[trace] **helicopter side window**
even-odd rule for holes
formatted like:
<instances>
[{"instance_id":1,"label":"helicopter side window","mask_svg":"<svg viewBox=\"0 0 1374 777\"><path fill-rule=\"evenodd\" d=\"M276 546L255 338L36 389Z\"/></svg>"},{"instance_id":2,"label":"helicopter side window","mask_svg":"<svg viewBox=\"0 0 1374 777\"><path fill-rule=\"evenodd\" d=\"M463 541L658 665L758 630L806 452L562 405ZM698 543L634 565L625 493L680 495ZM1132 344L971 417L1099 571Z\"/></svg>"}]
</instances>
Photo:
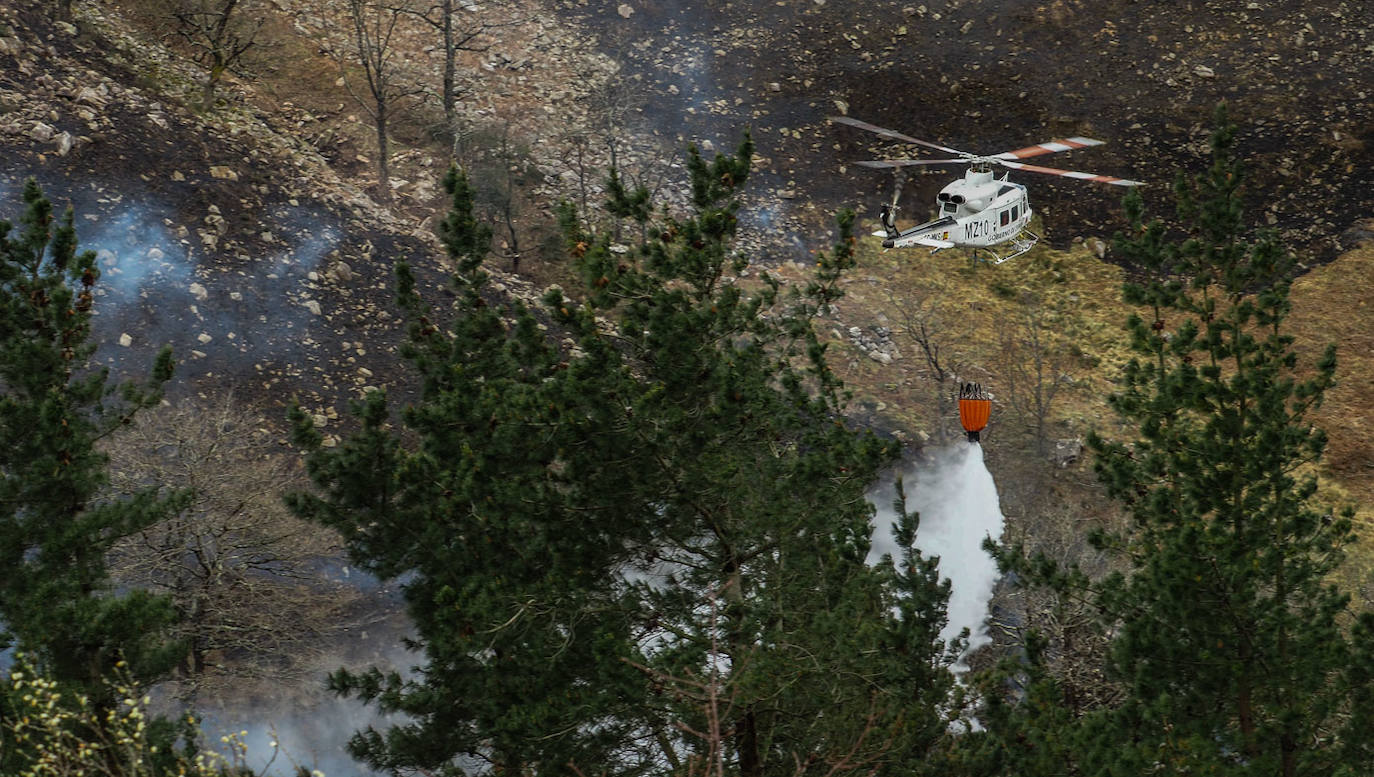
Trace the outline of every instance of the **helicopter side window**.
<instances>
[{"instance_id":1,"label":"helicopter side window","mask_svg":"<svg viewBox=\"0 0 1374 777\"><path fill-rule=\"evenodd\" d=\"M1005 209L1000 212L1000 226L1008 226L1010 219L1010 211Z\"/></svg>"},{"instance_id":2,"label":"helicopter side window","mask_svg":"<svg viewBox=\"0 0 1374 777\"><path fill-rule=\"evenodd\" d=\"M1019 218L1019 206L1013 206L1011 209L1011 220L1014 221Z\"/></svg>"}]
</instances>

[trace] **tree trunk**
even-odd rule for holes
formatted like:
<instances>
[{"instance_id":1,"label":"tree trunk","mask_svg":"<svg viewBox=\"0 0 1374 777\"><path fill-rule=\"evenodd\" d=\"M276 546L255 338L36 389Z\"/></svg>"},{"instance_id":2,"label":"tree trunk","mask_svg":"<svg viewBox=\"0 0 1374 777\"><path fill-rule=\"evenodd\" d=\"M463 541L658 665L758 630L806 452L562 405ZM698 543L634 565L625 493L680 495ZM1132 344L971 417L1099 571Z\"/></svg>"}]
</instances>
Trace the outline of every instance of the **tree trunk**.
<instances>
[{"instance_id":1,"label":"tree trunk","mask_svg":"<svg viewBox=\"0 0 1374 777\"><path fill-rule=\"evenodd\" d=\"M442 99L446 126L456 137L458 130L456 108L456 53L452 22L453 0L441 0L442 29L444 50L443 91Z\"/></svg>"},{"instance_id":2,"label":"tree trunk","mask_svg":"<svg viewBox=\"0 0 1374 777\"><path fill-rule=\"evenodd\" d=\"M736 719L735 726L736 730L735 735L739 761L739 773L741 777L762 777L763 771L758 745L757 722L752 706L747 708L745 712Z\"/></svg>"},{"instance_id":3,"label":"tree trunk","mask_svg":"<svg viewBox=\"0 0 1374 777\"><path fill-rule=\"evenodd\" d=\"M1257 753L1255 735L1256 729L1249 682L1242 676L1237 693L1237 717L1243 744L1243 750L1248 755L1253 756Z\"/></svg>"},{"instance_id":4,"label":"tree trunk","mask_svg":"<svg viewBox=\"0 0 1374 777\"><path fill-rule=\"evenodd\" d=\"M202 110L208 112L214 109L214 100L217 82L221 76L224 68L217 62L211 66L206 78L202 93Z\"/></svg>"},{"instance_id":5,"label":"tree trunk","mask_svg":"<svg viewBox=\"0 0 1374 777\"><path fill-rule=\"evenodd\" d=\"M387 134L387 126L388 118L386 101L382 99L377 99L375 125L377 137L378 155L377 165L378 173L377 198L380 203L391 203L391 188L389 182L389 154Z\"/></svg>"},{"instance_id":6,"label":"tree trunk","mask_svg":"<svg viewBox=\"0 0 1374 777\"><path fill-rule=\"evenodd\" d=\"M732 674L745 664L745 659L753 644L745 630L745 600L741 570L741 563L732 550L727 550L723 570L726 583L724 590L727 624L727 650ZM746 700L739 711L735 714L732 727L740 777L763 777L762 760L760 756L756 717L751 700Z\"/></svg>"}]
</instances>

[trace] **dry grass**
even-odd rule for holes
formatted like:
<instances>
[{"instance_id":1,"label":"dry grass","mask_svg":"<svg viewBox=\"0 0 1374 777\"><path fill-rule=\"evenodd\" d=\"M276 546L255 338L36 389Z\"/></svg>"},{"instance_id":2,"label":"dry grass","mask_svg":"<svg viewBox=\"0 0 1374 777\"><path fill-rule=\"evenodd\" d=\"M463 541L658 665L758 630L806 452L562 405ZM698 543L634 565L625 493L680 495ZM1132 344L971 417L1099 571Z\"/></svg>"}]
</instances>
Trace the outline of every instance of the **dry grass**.
<instances>
[{"instance_id":1,"label":"dry grass","mask_svg":"<svg viewBox=\"0 0 1374 777\"><path fill-rule=\"evenodd\" d=\"M1338 362L1335 385L1326 395L1324 405L1316 415L1316 422L1330 437L1322 478L1323 496L1337 508L1353 504L1356 509L1356 527L1362 541L1351 553L1342 576L1344 589L1356 592L1365 607L1371 605L1371 582L1374 578L1374 445L1369 438L1374 429L1374 338L1374 243L1368 243L1301 277L1294 285L1290 329L1306 362L1311 363L1330 342L1336 345Z\"/></svg>"},{"instance_id":2,"label":"dry grass","mask_svg":"<svg viewBox=\"0 0 1374 777\"><path fill-rule=\"evenodd\" d=\"M1337 384L1326 396L1325 403L1318 414L1318 422L1331 436L1326 461L1331 478L1342 485L1352 497L1365 504L1365 519L1374 519L1368 509L1374 505L1374 445L1369 438L1374 429L1374 399L1369 390L1374 384L1374 244L1367 244L1306 275L1295 282L1290 330L1307 361L1317 357L1328 342L1337 345Z\"/></svg>"},{"instance_id":3,"label":"dry grass","mask_svg":"<svg viewBox=\"0 0 1374 777\"><path fill-rule=\"evenodd\" d=\"M1029 455L1025 443L1005 427L1017 421L1006 388L1015 353L1007 351L1006 340L1025 335L1026 300L1033 297L1058 316L1049 343L1062 354L1058 366L1069 379L1051 409L1050 438L1078 437L1091 428L1104 435L1129 434L1105 405L1115 376L1129 356L1122 325L1129 312L1120 297L1121 271L1080 244L1065 252L1039 247L1025 256L1001 266L971 266L965 256L953 251L932 256L922 251L882 251L876 238L863 238L859 248L860 268L853 274L830 332L832 363L854 392L858 408L879 417L907 440L933 434L936 387L919 346L901 334L904 319L915 316L929 321L945 367L962 379L981 381L994 395L993 423L988 430L989 445L1015 457ZM1322 498L1335 507L1354 504L1362 543L1354 548L1340 583L1362 600L1374 565L1374 421L1374 265L1374 244L1367 244L1305 274L1295 284L1288 330L1296 339L1301 363L1312 364L1328 342L1338 347L1337 381L1315 419L1331 440L1321 470ZM902 356L886 366L869 358L848 340L848 326L868 327L889 326Z\"/></svg>"},{"instance_id":4,"label":"dry grass","mask_svg":"<svg viewBox=\"0 0 1374 777\"><path fill-rule=\"evenodd\" d=\"M1104 412L1110 377L1127 356L1121 336L1120 269L1098 260L1083 244L1062 252L1043 247L1001 266L972 265L966 255L953 250L932 255L919 250L882 251L876 239L864 238L859 247L859 268L848 282L832 336L834 364L861 403L874 407L912 433L931 433L935 386L924 350L909 331L924 320L942 367L959 380L982 382L994 395L994 435L1012 407L1007 385L1012 360L1025 357L1009 346L1028 335L1028 316L1038 312L1047 331L1044 345L1062 378L1051 436L1079 436ZM842 336L851 327L889 326L901 356L886 366L867 357Z\"/></svg>"}]
</instances>

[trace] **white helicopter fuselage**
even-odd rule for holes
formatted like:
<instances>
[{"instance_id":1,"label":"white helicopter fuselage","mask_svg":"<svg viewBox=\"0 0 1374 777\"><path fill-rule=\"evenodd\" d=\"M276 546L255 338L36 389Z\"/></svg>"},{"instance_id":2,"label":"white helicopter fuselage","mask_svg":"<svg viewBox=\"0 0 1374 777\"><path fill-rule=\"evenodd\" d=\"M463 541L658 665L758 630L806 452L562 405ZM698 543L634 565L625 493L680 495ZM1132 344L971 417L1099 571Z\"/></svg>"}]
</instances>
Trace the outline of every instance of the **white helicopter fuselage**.
<instances>
[{"instance_id":1,"label":"white helicopter fuselage","mask_svg":"<svg viewBox=\"0 0 1374 777\"><path fill-rule=\"evenodd\" d=\"M953 217L955 226L944 239L958 246L986 247L1006 242L1019 233L1030 221L1032 214L1025 185L1007 182L1005 176L998 180L991 171L981 172L969 169L964 178L948 184L936 198L940 217Z\"/></svg>"},{"instance_id":2,"label":"white helicopter fuselage","mask_svg":"<svg viewBox=\"0 0 1374 777\"><path fill-rule=\"evenodd\" d=\"M1024 185L1007 181L1005 176L999 180L991 170L968 169L963 178L950 183L937 196L937 219L894 234L894 229L888 228L883 245L888 248L921 245L937 249L956 247L984 248L1008 242L1019 235L1029 223L1033 214Z\"/></svg>"}]
</instances>

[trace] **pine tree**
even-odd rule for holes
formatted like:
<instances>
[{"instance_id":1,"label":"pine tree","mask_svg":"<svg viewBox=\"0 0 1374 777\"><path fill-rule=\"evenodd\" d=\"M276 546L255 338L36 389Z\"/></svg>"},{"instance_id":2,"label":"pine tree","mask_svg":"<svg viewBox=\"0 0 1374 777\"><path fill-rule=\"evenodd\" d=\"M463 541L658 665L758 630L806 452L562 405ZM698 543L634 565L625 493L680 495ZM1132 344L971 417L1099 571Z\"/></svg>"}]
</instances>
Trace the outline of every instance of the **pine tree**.
<instances>
[{"instance_id":1,"label":"pine tree","mask_svg":"<svg viewBox=\"0 0 1374 777\"><path fill-rule=\"evenodd\" d=\"M1090 441L1102 481L1133 519L1128 533L1094 537L1095 543L1129 563L1129 570L1091 586L1091 596L1114 633L1107 670L1127 690L1124 703L1074 722L1075 774L1351 775L1367 773L1374 756L1370 725L1372 615L1351 616L1348 597L1328 582L1354 538L1350 511L1333 516L1316 501L1316 468L1327 438L1309 420L1336 372L1334 347L1312 365L1301 364L1285 327L1294 259L1270 233L1248 238L1240 200L1244 175L1234 152L1235 129L1221 106L1212 140L1212 164L1206 173L1176 185L1180 234L1157 221L1146 223L1141 198L1133 193L1125 202L1131 231L1116 244L1123 258L1147 272L1148 282L1126 284L1125 299L1147 313L1130 317L1127 326L1135 358L1127 366L1111 406L1140 433L1130 444L1094 436ZM1065 586L1087 582L1068 574L1058 579ZM1054 716L1027 709L1043 724Z\"/></svg>"},{"instance_id":2,"label":"pine tree","mask_svg":"<svg viewBox=\"0 0 1374 777\"><path fill-rule=\"evenodd\" d=\"M629 635L619 591L604 589L635 533L625 525L626 500L607 489L612 481L631 485L634 460L611 444L633 382L615 350L594 340L583 358L567 358L542 332L533 314L520 305L488 303L488 278L480 269L491 235L473 219L467 176L454 170L445 181L454 209L439 231L458 266L454 279L459 297L451 325L441 330L416 292L411 269L398 267L398 297L411 322L406 351L422 381L422 400L402 413L405 426L421 442L410 449L391 430L386 396L376 391L358 409L364 428L333 451L321 450L299 412L296 421L311 454L310 474L326 490L323 498L296 496L292 504L301 514L339 528L355 561L384 579L409 575L404 595L418 634L412 645L426 660L413 681L375 670L360 674L336 673L333 688L412 716L413 723L358 734L350 747L356 756L378 769L460 769L461 758L501 773L560 768L572 758L611 762L611 747L626 735L614 715L635 672L627 663ZM595 331L590 316L570 322Z\"/></svg>"},{"instance_id":3,"label":"pine tree","mask_svg":"<svg viewBox=\"0 0 1374 777\"><path fill-rule=\"evenodd\" d=\"M400 415L406 432L393 429L385 396L374 392L360 408L363 429L334 449L323 449L303 413L295 416L321 496L295 496L295 508L344 532L354 560L384 577L401 577L423 660L412 679L378 672L334 675L335 689L410 715L412 722L355 736L352 751L374 767L458 774L566 773L605 774L691 773L716 765L741 775L854 774L897 763L909 771L944 734L949 657L938 642L945 594L931 565L912 552L895 564L866 565L870 514L863 492L896 451L892 445L846 427L839 414L843 396L809 320L838 296L838 278L852 263L851 215L842 220L842 238L805 294L789 296L771 276L748 291L732 279L747 266L733 251L738 189L749 173L751 143L709 162L691 152L692 212L650 226L650 208L612 202L609 208L644 223L645 240L629 253L615 253L608 238L573 233L567 240L586 285L581 305L553 289L538 311L491 298L480 264L485 252L460 173L446 183L456 206L442 233L457 262L458 303L442 328L419 298L408 267L398 273L401 302L412 324L406 353L422 378L422 398ZM544 331L539 316L549 316L572 342L568 346Z\"/></svg>"},{"instance_id":4,"label":"pine tree","mask_svg":"<svg viewBox=\"0 0 1374 777\"><path fill-rule=\"evenodd\" d=\"M180 657L180 647L165 637L174 613L166 600L137 591L116 594L108 582L104 556L116 541L163 518L182 503L184 496L161 497L154 489L116 500L103 495L106 459L96 444L138 411L156 403L173 366L170 351L161 353L147 385L125 384L116 400L105 371L88 364L96 345L90 341L93 292L99 276L93 251L78 252L71 209L59 220L33 180L22 191L25 208L18 230L9 221L0 221L0 567L0 647L16 646L52 678L88 694L99 704L117 662L126 661L124 676L140 684L162 676Z\"/></svg>"}]
</instances>

